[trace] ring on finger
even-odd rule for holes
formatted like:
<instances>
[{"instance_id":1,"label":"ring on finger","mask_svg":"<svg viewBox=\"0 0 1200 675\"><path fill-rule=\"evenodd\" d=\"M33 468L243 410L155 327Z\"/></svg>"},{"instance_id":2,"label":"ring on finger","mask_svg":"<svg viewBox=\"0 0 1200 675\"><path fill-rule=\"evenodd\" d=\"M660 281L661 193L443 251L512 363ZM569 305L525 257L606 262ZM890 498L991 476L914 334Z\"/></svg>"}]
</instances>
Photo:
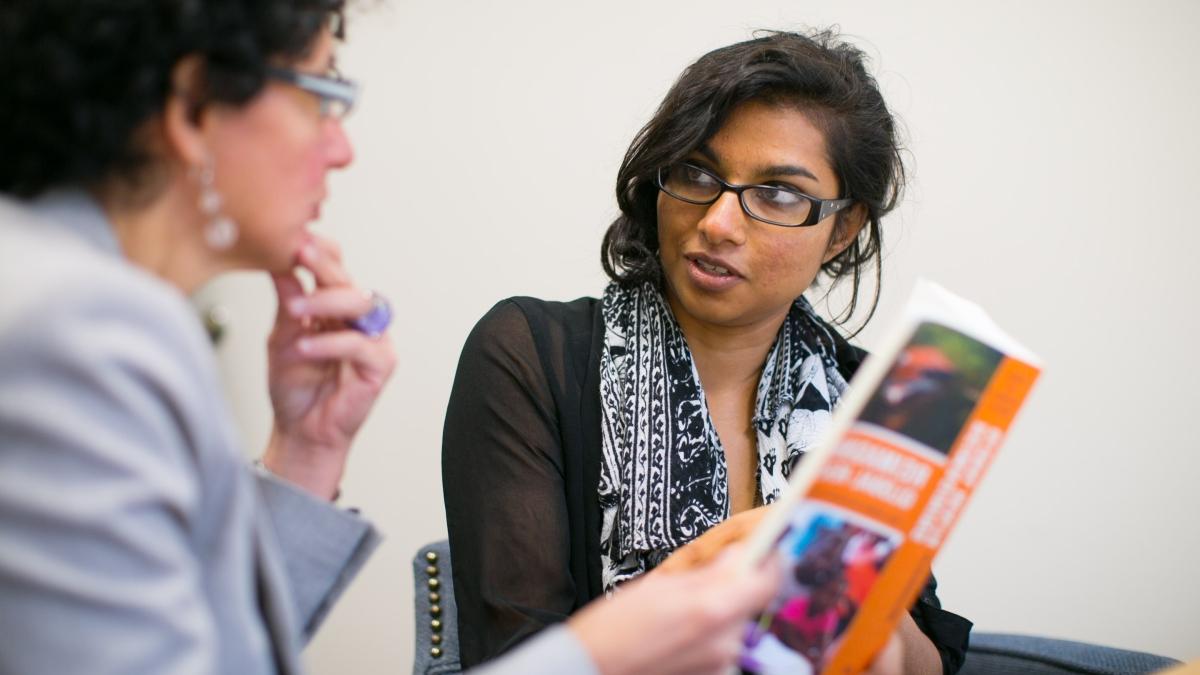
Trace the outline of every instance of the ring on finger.
<instances>
[{"instance_id":1,"label":"ring on finger","mask_svg":"<svg viewBox=\"0 0 1200 675\"><path fill-rule=\"evenodd\" d=\"M390 304L382 294L372 291L370 295L371 309L362 315L346 322L348 326L372 338L378 338L386 331L391 322L393 316Z\"/></svg>"}]
</instances>

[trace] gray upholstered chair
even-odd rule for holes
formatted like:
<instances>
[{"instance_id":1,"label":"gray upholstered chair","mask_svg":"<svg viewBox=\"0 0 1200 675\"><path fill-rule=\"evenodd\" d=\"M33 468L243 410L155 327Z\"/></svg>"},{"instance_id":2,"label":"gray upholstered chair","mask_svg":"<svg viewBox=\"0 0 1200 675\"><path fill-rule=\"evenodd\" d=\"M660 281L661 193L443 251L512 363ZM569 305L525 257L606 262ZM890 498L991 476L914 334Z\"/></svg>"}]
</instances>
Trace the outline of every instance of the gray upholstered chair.
<instances>
[{"instance_id":1,"label":"gray upholstered chair","mask_svg":"<svg viewBox=\"0 0 1200 675\"><path fill-rule=\"evenodd\" d=\"M1030 636L981 632L972 633L967 658L959 675L1056 675L1060 674L1123 675L1152 673L1177 664L1175 660L1155 655L1071 641Z\"/></svg>"},{"instance_id":2,"label":"gray upholstered chair","mask_svg":"<svg viewBox=\"0 0 1200 675\"><path fill-rule=\"evenodd\" d=\"M971 635L970 649L960 675L1135 675L1151 673L1176 664L1175 660L1149 654L1063 640L1007 634L976 632ZM414 675L446 675L461 672L449 545L444 539L421 548L414 557L412 565L415 584L416 635Z\"/></svg>"}]
</instances>

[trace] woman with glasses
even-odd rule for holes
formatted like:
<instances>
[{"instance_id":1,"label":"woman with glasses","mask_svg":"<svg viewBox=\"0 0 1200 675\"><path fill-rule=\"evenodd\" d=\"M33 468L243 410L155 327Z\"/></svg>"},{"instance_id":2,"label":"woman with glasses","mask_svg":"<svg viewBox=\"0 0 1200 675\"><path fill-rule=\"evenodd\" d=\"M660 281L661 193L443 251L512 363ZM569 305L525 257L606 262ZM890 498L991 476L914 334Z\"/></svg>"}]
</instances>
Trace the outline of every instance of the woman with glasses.
<instances>
[{"instance_id":1,"label":"woman with glasses","mask_svg":"<svg viewBox=\"0 0 1200 675\"><path fill-rule=\"evenodd\" d=\"M776 33L713 51L686 69L629 149L616 179L620 214L604 236L600 261L611 280L602 297L559 302L516 297L499 303L479 322L465 344L447 413L443 446L443 473L463 661L469 665L491 658L620 585L661 565L684 568L708 539L718 545L746 530L781 493L791 468L822 430L864 354L814 312L804 294L821 278L851 285L849 316L858 307L861 278L879 274L881 219L894 208L905 180L895 124L860 51L827 32L808 35ZM941 609L931 582L875 665L879 672L955 672L962 662L970 622Z\"/></svg>"},{"instance_id":2,"label":"woman with glasses","mask_svg":"<svg viewBox=\"0 0 1200 675\"><path fill-rule=\"evenodd\" d=\"M353 159L340 119L355 103L356 87L336 74L333 49L341 33L342 0L149 0L108 3L61 0L6 0L0 7L0 453L0 673L298 673L298 652L379 540L368 521L334 505L350 445L394 367L387 303L355 286L334 244L308 231L326 195L326 175ZM641 584L618 601L593 607L492 668L490 673L594 673L622 675L716 671L732 662L742 622L769 599L774 582L745 574L731 558L700 571ZM269 273L278 296L277 318L267 345L274 420L271 440L254 472L242 459L206 337L185 296L218 274L236 268ZM665 636L655 649L634 649L647 631ZM658 664L663 651L690 655L668 670ZM310 272L315 287L302 287L297 270Z\"/></svg>"}]
</instances>

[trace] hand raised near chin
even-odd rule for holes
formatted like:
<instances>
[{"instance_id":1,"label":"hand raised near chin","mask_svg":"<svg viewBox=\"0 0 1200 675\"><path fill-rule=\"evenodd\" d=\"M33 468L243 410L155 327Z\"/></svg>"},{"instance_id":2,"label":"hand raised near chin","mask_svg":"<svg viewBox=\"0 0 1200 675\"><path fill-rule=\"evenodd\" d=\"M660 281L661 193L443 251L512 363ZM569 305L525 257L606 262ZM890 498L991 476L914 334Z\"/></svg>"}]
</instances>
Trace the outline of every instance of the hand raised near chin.
<instances>
[{"instance_id":1,"label":"hand raised near chin","mask_svg":"<svg viewBox=\"0 0 1200 675\"><path fill-rule=\"evenodd\" d=\"M276 322L268 342L269 386L275 418L272 437L263 461L271 471L324 498L331 498L337 491L351 443L396 365L394 351L386 333L372 338L348 327L345 321L361 316L372 309L371 295L355 285L344 268L336 244L316 236L301 251L297 264L312 273L316 287L307 294L294 272L272 276L279 301Z\"/></svg>"}]
</instances>

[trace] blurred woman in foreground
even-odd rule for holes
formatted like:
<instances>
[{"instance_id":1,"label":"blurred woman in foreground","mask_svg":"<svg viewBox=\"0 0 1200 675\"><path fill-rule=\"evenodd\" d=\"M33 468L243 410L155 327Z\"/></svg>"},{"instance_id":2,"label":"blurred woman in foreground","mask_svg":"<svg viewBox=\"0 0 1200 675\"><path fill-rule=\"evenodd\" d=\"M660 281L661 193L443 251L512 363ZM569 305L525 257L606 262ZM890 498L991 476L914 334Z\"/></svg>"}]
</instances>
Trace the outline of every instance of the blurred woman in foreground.
<instances>
[{"instance_id":1,"label":"blurred woman in foreground","mask_svg":"<svg viewBox=\"0 0 1200 675\"><path fill-rule=\"evenodd\" d=\"M374 528L354 512L333 507L352 441L394 368L385 302L354 285L334 244L307 231L326 196L326 175L353 159L340 119L355 102L356 87L337 73L333 47L342 34L342 0L162 0L122 3L6 0L0 11L0 485L0 673L290 673L300 670L298 651L379 540ZM716 670L733 661L740 621L765 602L771 581L737 576L729 563L641 587L622 601L596 608L497 667L504 672L661 672L656 649L631 649L645 632L669 633L664 647L685 654L677 672ZM218 274L235 268L270 272L280 302L268 346L273 432L256 473L242 461L209 346L185 296ZM310 272L316 286L307 291L295 272Z\"/></svg>"}]
</instances>

